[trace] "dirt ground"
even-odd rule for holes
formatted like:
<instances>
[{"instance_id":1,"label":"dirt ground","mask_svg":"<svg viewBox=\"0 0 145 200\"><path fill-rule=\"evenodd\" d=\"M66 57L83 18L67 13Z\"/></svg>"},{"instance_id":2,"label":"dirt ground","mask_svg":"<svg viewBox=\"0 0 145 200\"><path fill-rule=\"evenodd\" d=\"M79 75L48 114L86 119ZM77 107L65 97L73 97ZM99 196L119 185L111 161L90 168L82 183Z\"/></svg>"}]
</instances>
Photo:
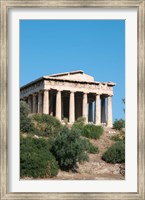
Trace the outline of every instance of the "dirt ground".
<instances>
[{"instance_id":1,"label":"dirt ground","mask_svg":"<svg viewBox=\"0 0 145 200\"><path fill-rule=\"evenodd\" d=\"M93 144L99 148L99 153L97 154L89 154L89 162L85 162L80 164L78 162L78 167L77 172L65 172L60 170L57 176L51 179L60 180L60 179L63 180L116 180L125 179L125 177L120 173L122 168L123 168L124 164L113 164L107 163L101 159L101 156L107 149L109 147L115 142L111 140L110 141L110 137L113 131L114 130L108 129L106 129L103 134L100 138L99 140L90 140Z\"/></svg>"}]
</instances>

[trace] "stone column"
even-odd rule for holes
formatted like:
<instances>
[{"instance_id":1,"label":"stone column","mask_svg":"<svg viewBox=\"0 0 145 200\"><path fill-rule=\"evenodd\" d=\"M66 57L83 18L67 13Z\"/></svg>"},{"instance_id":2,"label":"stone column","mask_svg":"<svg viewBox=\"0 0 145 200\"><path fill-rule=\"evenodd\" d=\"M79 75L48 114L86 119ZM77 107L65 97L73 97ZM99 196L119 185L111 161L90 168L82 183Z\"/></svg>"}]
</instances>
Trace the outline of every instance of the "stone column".
<instances>
[{"instance_id":1,"label":"stone column","mask_svg":"<svg viewBox=\"0 0 145 200\"><path fill-rule=\"evenodd\" d=\"M49 114L49 90L44 90L43 99L43 113L45 114Z\"/></svg>"},{"instance_id":2,"label":"stone column","mask_svg":"<svg viewBox=\"0 0 145 200\"><path fill-rule=\"evenodd\" d=\"M92 122L92 102L90 102L89 105L89 120L87 121Z\"/></svg>"},{"instance_id":3,"label":"stone column","mask_svg":"<svg viewBox=\"0 0 145 200\"><path fill-rule=\"evenodd\" d=\"M105 108L106 110L105 105L105 97L102 97L101 100L101 121L102 123L106 123L106 113Z\"/></svg>"},{"instance_id":4,"label":"stone column","mask_svg":"<svg viewBox=\"0 0 145 200\"><path fill-rule=\"evenodd\" d=\"M33 94L33 113L36 113L37 109L36 108L36 94Z\"/></svg>"},{"instance_id":5,"label":"stone column","mask_svg":"<svg viewBox=\"0 0 145 200\"><path fill-rule=\"evenodd\" d=\"M69 121L70 123L74 123L75 119L75 99L74 92L71 91L70 94L69 109Z\"/></svg>"},{"instance_id":6,"label":"stone column","mask_svg":"<svg viewBox=\"0 0 145 200\"><path fill-rule=\"evenodd\" d=\"M38 113L42 113L42 91L40 91L38 95Z\"/></svg>"},{"instance_id":7,"label":"stone column","mask_svg":"<svg viewBox=\"0 0 145 200\"><path fill-rule=\"evenodd\" d=\"M95 123L96 125L100 125L100 95L98 94L96 94L95 107Z\"/></svg>"},{"instance_id":8,"label":"stone column","mask_svg":"<svg viewBox=\"0 0 145 200\"><path fill-rule=\"evenodd\" d=\"M53 99L53 94L50 93L50 111L49 111L51 116L53 116L53 102L54 104Z\"/></svg>"},{"instance_id":9,"label":"stone column","mask_svg":"<svg viewBox=\"0 0 145 200\"><path fill-rule=\"evenodd\" d=\"M28 98L28 103L30 110L30 114L32 111L32 99L30 95Z\"/></svg>"},{"instance_id":10,"label":"stone column","mask_svg":"<svg viewBox=\"0 0 145 200\"><path fill-rule=\"evenodd\" d=\"M85 120L87 124L88 120L88 116L87 109L87 93L84 93L83 96L83 108L82 112L83 116L86 120Z\"/></svg>"},{"instance_id":11,"label":"stone column","mask_svg":"<svg viewBox=\"0 0 145 200\"><path fill-rule=\"evenodd\" d=\"M107 125L108 127L112 127L113 126L112 123L112 96L108 96L108 120Z\"/></svg>"},{"instance_id":12,"label":"stone column","mask_svg":"<svg viewBox=\"0 0 145 200\"><path fill-rule=\"evenodd\" d=\"M57 91L56 96L56 116L60 121L61 119L61 91Z\"/></svg>"}]
</instances>

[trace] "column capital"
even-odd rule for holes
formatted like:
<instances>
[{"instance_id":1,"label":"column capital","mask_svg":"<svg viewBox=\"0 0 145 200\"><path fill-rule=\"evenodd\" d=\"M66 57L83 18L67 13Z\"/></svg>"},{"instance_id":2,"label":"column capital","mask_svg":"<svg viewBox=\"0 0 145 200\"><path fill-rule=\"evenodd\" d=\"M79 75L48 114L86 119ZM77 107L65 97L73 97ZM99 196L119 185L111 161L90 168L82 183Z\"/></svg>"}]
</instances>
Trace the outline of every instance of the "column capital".
<instances>
[{"instance_id":1,"label":"column capital","mask_svg":"<svg viewBox=\"0 0 145 200\"><path fill-rule=\"evenodd\" d=\"M112 94L110 95L108 95L108 97L112 97L114 95Z\"/></svg>"},{"instance_id":2,"label":"column capital","mask_svg":"<svg viewBox=\"0 0 145 200\"><path fill-rule=\"evenodd\" d=\"M95 94L96 96L100 96L100 94L96 93Z\"/></svg>"},{"instance_id":3,"label":"column capital","mask_svg":"<svg viewBox=\"0 0 145 200\"><path fill-rule=\"evenodd\" d=\"M70 90L69 92L71 93L75 93L77 91Z\"/></svg>"},{"instance_id":4,"label":"column capital","mask_svg":"<svg viewBox=\"0 0 145 200\"><path fill-rule=\"evenodd\" d=\"M49 91L51 89L44 89L41 91Z\"/></svg>"},{"instance_id":5,"label":"column capital","mask_svg":"<svg viewBox=\"0 0 145 200\"><path fill-rule=\"evenodd\" d=\"M87 94L88 96L89 92L83 92L83 94Z\"/></svg>"},{"instance_id":6,"label":"column capital","mask_svg":"<svg viewBox=\"0 0 145 200\"><path fill-rule=\"evenodd\" d=\"M62 92L64 90L57 89L56 91L58 92Z\"/></svg>"}]
</instances>

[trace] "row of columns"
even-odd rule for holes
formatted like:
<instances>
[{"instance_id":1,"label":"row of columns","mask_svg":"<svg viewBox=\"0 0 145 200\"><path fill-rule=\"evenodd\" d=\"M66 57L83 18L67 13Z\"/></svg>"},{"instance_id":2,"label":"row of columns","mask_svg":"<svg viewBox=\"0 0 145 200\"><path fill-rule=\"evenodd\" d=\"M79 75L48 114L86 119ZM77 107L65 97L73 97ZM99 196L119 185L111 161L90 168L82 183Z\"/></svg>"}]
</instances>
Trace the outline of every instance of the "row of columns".
<instances>
[{"instance_id":1,"label":"row of columns","mask_svg":"<svg viewBox=\"0 0 145 200\"><path fill-rule=\"evenodd\" d=\"M38 111L38 113L50 114L49 107L49 90L44 90L42 94L42 90L38 95L38 109L36 106L36 94L33 94L33 100L32 102L29 96L28 101L29 107L32 108L32 112L35 113ZM101 122L105 122L106 121L106 117L105 111L106 113L105 102L105 98L101 98L101 110L100 108L100 96L101 95L97 94L95 96L95 103L94 114L95 112L94 118L94 123L97 125L101 124ZM92 115L93 107L92 102L89 103L89 109L86 108L88 108L88 100L87 93L84 93L83 95L82 110L82 115L86 120L86 122L91 121L93 121L92 119ZM69 108L69 121L70 123L74 123L75 119L75 95L73 91L70 91ZM56 94L56 116L60 121L61 119L62 113L61 102L61 92L59 89ZM112 127L112 97L110 96L108 96L108 109L107 125L108 127ZM101 115L100 114L100 109L101 111ZM101 119L100 120L100 115L101 117Z\"/></svg>"}]
</instances>

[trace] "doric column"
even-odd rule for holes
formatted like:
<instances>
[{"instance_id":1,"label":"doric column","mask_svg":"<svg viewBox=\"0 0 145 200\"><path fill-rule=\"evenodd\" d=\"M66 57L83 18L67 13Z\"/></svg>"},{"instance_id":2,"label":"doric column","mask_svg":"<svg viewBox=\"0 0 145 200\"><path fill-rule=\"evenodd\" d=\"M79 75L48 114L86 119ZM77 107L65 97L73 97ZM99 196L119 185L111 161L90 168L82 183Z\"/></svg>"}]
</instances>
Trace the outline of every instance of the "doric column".
<instances>
[{"instance_id":1,"label":"doric column","mask_svg":"<svg viewBox=\"0 0 145 200\"><path fill-rule=\"evenodd\" d=\"M87 120L85 120L87 124L88 120L88 116L87 109L87 93L84 93L83 96L83 108L82 113L83 111L83 117Z\"/></svg>"},{"instance_id":2,"label":"doric column","mask_svg":"<svg viewBox=\"0 0 145 200\"><path fill-rule=\"evenodd\" d=\"M49 91L48 90L44 90L43 99L43 113L45 114L49 114Z\"/></svg>"},{"instance_id":3,"label":"doric column","mask_svg":"<svg viewBox=\"0 0 145 200\"><path fill-rule=\"evenodd\" d=\"M105 97L102 97L101 100L101 121L102 123L106 123L106 115L105 108L106 110L105 105Z\"/></svg>"},{"instance_id":4,"label":"doric column","mask_svg":"<svg viewBox=\"0 0 145 200\"><path fill-rule=\"evenodd\" d=\"M28 98L28 103L30 111L31 114L32 111L32 99L30 95Z\"/></svg>"},{"instance_id":5,"label":"doric column","mask_svg":"<svg viewBox=\"0 0 145 200\"><path fill-rule=\"evenodd\" d=\"M112 127L112 96L108 96L108 120L107 125L108 127Z\"/></svg>"},{"instance_id":6,"label":"doric column","mask_svg":"<svg viewBox=\"0 0 145 200\"><path fill-rule=\"evenodd\" d=\"M92 122L92 102L90 102L89 105L89 120L87 121Z\"/></svg>"},{"instance_id":7,"label":"doric column","mask_svg":"<svg viewBox=\"0 0 145 200\"><path fill-rule=\"evenodd\" d=\"M36 113L37 110L36 105L36 94L33 94L33 113Z\"/></svg>"},{"instance_id":8,"label":"doric column","mask_svg":"<svg viewBox=\"0 0 145 200\"><path fill-rule=\"evenodd\" d=\"M95 123L96 125L100 125L100 95L98 94L96 94L95 107Z\"/></svg>"},{"instance_id":9,"label":"doric column","mask_svg":"<svg viewBox=\"0 0 145 200\"><path fill-rule=\"evenodd\" d=\"M71 91L70 94L69 109L69 121L70 123L74 123L75 119L75 99L74 92Z\"/></svg>"},{"instance_id":10,"label":"doric column","mask_svg":"<svg viewBox=\"0 0 145 200\"><path fill-rule=\"evenodd\" d=\"M40 91L38 95L38 113L42 113L42 91Z\"/></svg>"},{"instance_id":11,"label":"doric column","mask_svg":"<svg viewBox=\"0 0 145 200\"><path fill-rule=\"evenodd\" d=\"M55 103L53 101L54 97L53 99L53 95L54 94L50 93L50 111L49 112L51 113L49 113L52 117L53 115L53 104Z\"/></svg>"},{"instance_id":12,"label":"doric column","mask_svg":"<svg viewBox=\"0 0 145 200\"><path fill-rule=\"evenodd\" d=\"M61 119L61 91L57 91L56 96L56 116L60 121Z\"/></svg>"}]
</instances>

